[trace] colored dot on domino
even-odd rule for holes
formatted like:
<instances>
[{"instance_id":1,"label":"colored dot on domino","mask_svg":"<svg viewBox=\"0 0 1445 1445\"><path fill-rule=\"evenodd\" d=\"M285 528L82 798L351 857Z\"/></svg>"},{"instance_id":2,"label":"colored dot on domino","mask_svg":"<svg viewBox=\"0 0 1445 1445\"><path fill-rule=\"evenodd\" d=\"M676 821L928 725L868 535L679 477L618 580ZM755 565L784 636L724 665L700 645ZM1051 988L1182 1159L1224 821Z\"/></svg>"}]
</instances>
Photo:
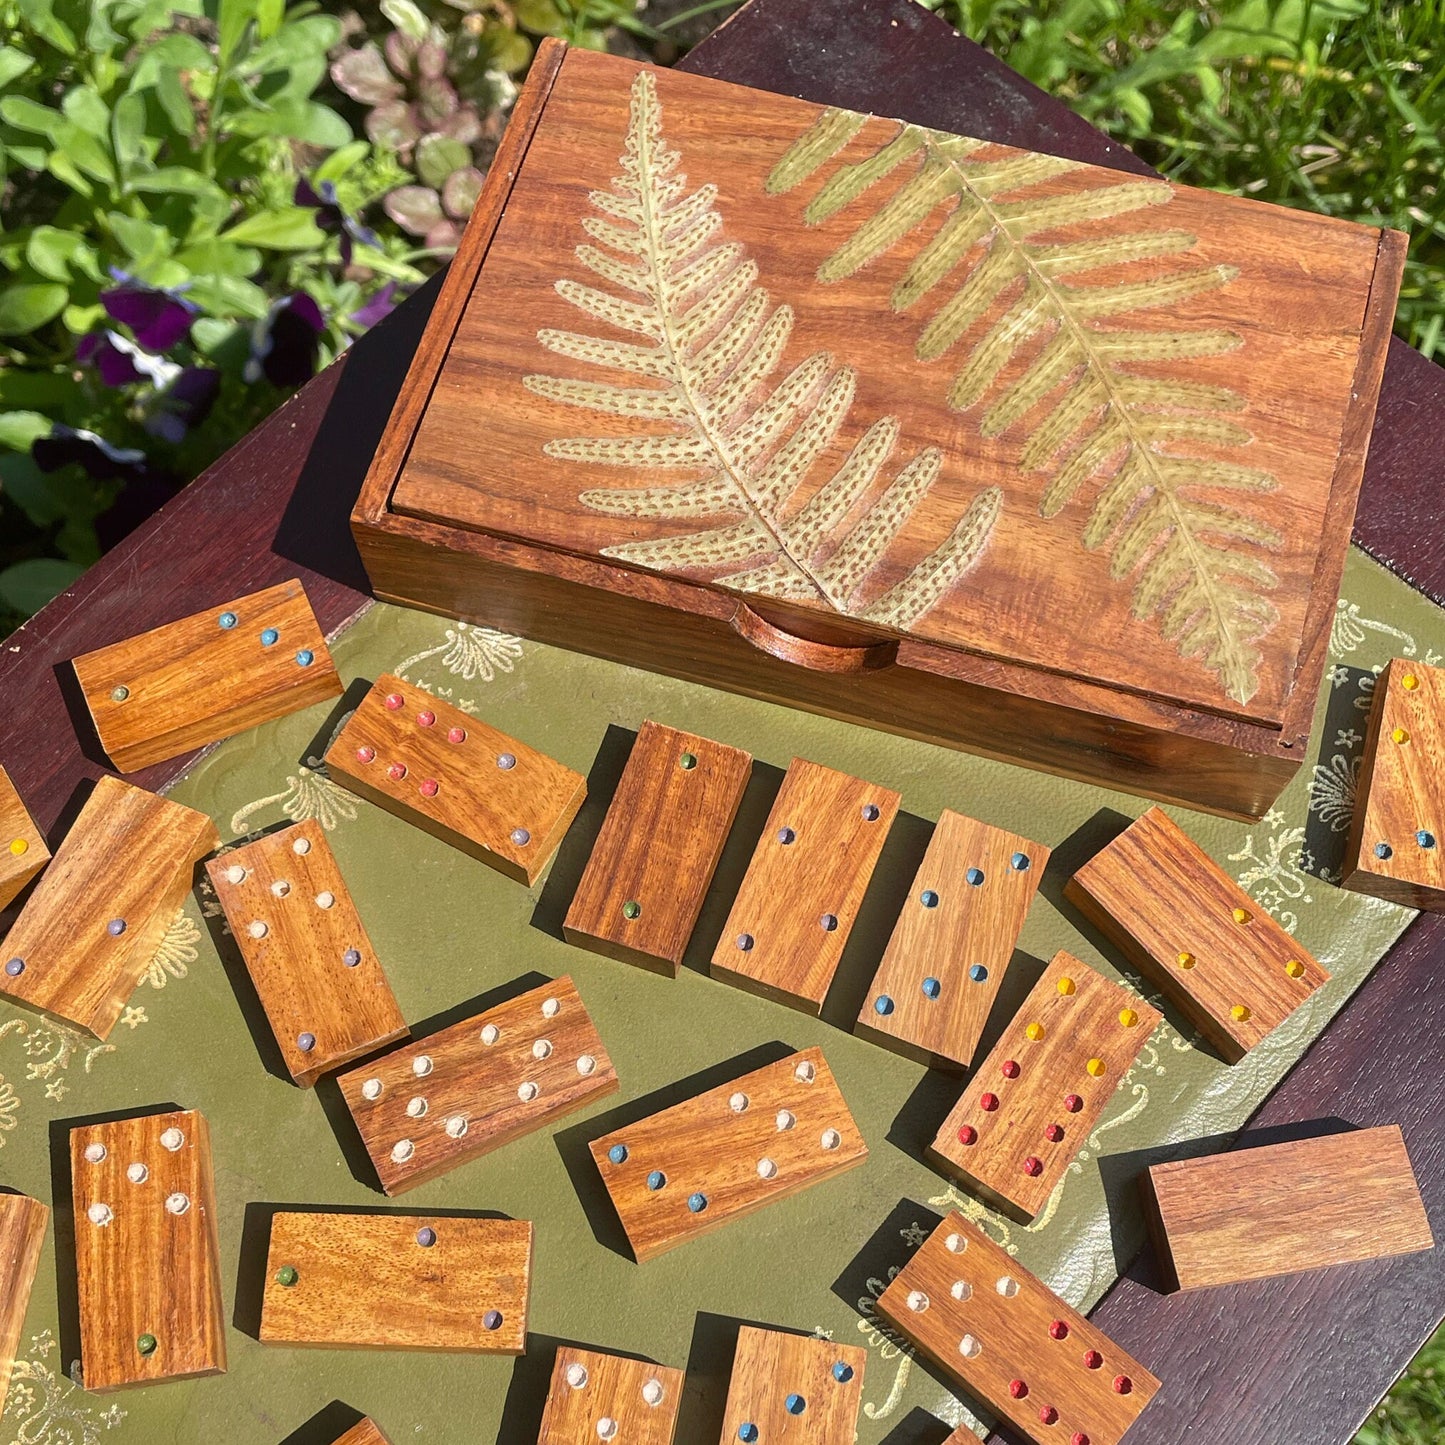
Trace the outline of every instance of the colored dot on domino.
<instances>
[{"instance_id":1,"label":"colored dot on domino","mask_svg":"<svg viewBox=\"0 0 1445 1445\"><path fill-rule=\"evenodd\" d=\"M785 1408L791 1415L801 1415L806 1408L806 1400L802 1395L794 1393L787 1396L785 1403Z\"/></svg>"},{"instance_id":2,"label":"colored dot on domino","mask_svg":"<svg viewBox=\"0 0 1445 1445\"><path fill-rule=\"evenodd\" d=\"M1288 960L1285 965L1285 971L1288 976L1293 979L1298 979L1302 977L1305 971L1303 965L1297 960Z\"/></svg>"},{"instance_id":3,"label":"colored dot on domino","mask_svg":"<svg viewBox=\"0 0 1445 1445\"><path fill-rule=\"evenodd\" d=\"M29 845L26 839L17 837L10 842L9 847L10 854L17 857L22 856L28 851Z\"/></svg>"},{"instance_id":4,"label":"colored dot on domino","mask_svg":"<svg viewBox=\"0 0 1445 1445\"><path fill-rule=\"evenodd\" d=\"M1060 1142L1064 1137L1064 1128L1056 1122L1052 1122L1045 1127L1045 1137L1051 1142Z\"/></svg>"},{"instance_id":5,"label":"colored dot on domino","mask_svg":"<svg viewBox=\"0 0 1445 1445\"><path fill-rule=\"evenodd\" d=\"M273 628L265 628L260 635L260 641L263 646L268 647L274 645L279 639L279 633L277 629Z\"/></svg>"},{"instance_id":6,"label":"colored dot on domino","mask_svg":"<svg viewBox=\"0 0 1445 1445\"><path fill-rule=\"evenodd\" d=\"M1236 1022L1241 1023L1248 1022L1252 1015L1251 1010L1246 1006L1241 1004L1237 1004L1231 1007L1231 1016Z\"/></svg>"},{"instance_id":7,"label":"colored dot on domino","mask_svg":"<svg viewBox=\"0 0 1445 1445\"><path fill-rule=\"evenodd\" d=\"M1064 1102L1065 1109L1069 1112L1074 1113L1081 1111L1083 1101L1079 1095L1072 1093L1065 1095Z\"/></svg>"},{"instance_id":8,"label":"colored dot on domino","mask_svg":"<svg viewBox=\"0 0 1445 1445\"><path fill-rule=\"evenodd\" d=\"M467 735L465 729L461 727L454 727L448 730L447 738L450 743L455 744L460 744L465 741Z\"/></svg>"},{"instance_id":9,"label":"colored dot on domino","mask_svg":"<svg viewBox=\"0 0 1445 1445\"><path fill-rule=\"evenodd\" d=\"M759 1433L757 1427L748 1421L739 1426L738 1433L738 1439L746 1445L752 1445L759 1440Z\"/></svg>"},{"instance_id":10,"label":"colored dot on domino","mask_svg":"<svg viewBox=\"0 0 1445 1445\"><path fill-rule=\"evenodd\" d=\"M1025 1030L1025 1034L1028 1039L1033 1042L1039 1042L1045 1037L1045 1030L1041 1023L1032 1020Z\"/></svg>"},{"instance_id":11,"label":"colored dot on domino","mask_svg":"<svg viewBox=\"0 0 1445 1445\"><path fill-rule=\"evenodd\" d=\"M1080 1432L1076 1432L1071 1438L1070 1445L1090 1445L1090 1439L1087 1434Z\"/></svg>"},{"instance_id":12,"label":"colored dot on domino","mask_svg":"<svg viewBox=\"0 0 1445 1445\"><path fill-rule=\"evenodd\" d=\"M391 693L386 696L384 700L384 704L387 709L393 711L399 710L403 705L403 700L399 693Z\"/></svg>"},{"instance_id":13,"label":"colored dot on domino","mask_svg":"<svg viewBox=\"0 0 1445 1445\"><path fill-rule=\"evenodd\" d=\"M356 754L358 762L365 764L370 764L376 759L376 753L374 749L368 746L363 746L358 748Z\"/></svg>"},{"instance_id":14,"label":"colored dot on domino","mask_svg":"<svg viewBox=\"0 0 1445 1445\"><path fill-rule=\"evenodd\" d=\"M1427 830L1422 830L1417 831L1416 838L1417 844L1424 849L1433 849L1436 845L1436 840L1433 834Z\"/></svg>"},{"instance_id":15,"label":"colored dot on domino","mask_svg":"<svg viewBox=\"0 0 1445 1445\"><path fill-rule=\"evenodd\" d=\"M996 1095L986 1092L980 1096L979 1104L982 1109L987 1112L992 1112L998 1109L998 1099Z\"/></svg>"},{"instance_id":16,"label":"colored dot on domino","mask_svg":"<svg viewBox=\"0 0 1445 1445\"><path fill-rule=\"evenodd\" d=\"M1106 1071L1106 1066L1103 1060L1096 1057L1088 1060L1086 1067L1088 1073L1094 1077L1101 1077Z\"/></svg>"},{"instance_id":17,"label":"colored dot on domino","mask_svg":"<svg viewBox=\"0 0 1445 1445\"><path fill-rule=\"evenodd\" d=\"M1001 1072L1004 1077L1008 1079L1012 1079L1017 1078L1020 1072L1020 1067L1016 1061L1012 1060L1005 1060L1001 1066Z\"/></svg>"},{"instance_id":18,"label":"colored dot on domino","mask_svg":"<svg viewBox=\"0 0 1445 1445\"><path fill-rule=\"evenodd\" d=\"M921 988L925 996L931 1000L935 1000L941 995L941 981L934 977L927 977L922 981Z\"/></svg>"},{"instance_id":19,"label":"colored dot on domino","mask_svg":"<svg viewBox=\"0 0 1445 1445\"><path fill-rule=\"evenodd\" d=\"M437 780L428 778L423 780L419 785L419 792L426 797L436 797L439 791L439 784Z\"/></svg>"},{"instance_id":20,"label":"colored dot on domino","mask_svg":"<svg viewBox=\"0 0 1445 1445\"><path fill-rule=\"evenodd\" d=\"M416 720L419 726L426 727L434 726L436 719L435 713L427 708L418 713Z\"/></svg>"},{"instance_id":21,"label":"colored dot on domino","mask_svg":"<svg viewBox=\"0 0 1445 1445\"><path fill-rule=\"evenodd\" d=\"M1410 735L1405 728L1398 728L1393 729L1391 735L1392 741L1398 745L1402 745L1408 743Z\"/></svg>"},{"instance_id":22,"label":"colored dot on domino","mask_svg":"<svg viewBox=\"0 0 1445 1445\"><path fill-rule=\"evenodd\" d=\"M625 1162L628 1157L628 1150L625 1145L619 1143L609 1147L608 1156L610 1162L615 1165Z\"/></svg>"},{"instance_id":23,"label":"colored dot on domino","mask_svg":"<svg viewBox=\"0 0 1445 1445\"><path fill-rule=\"evenodd\" d=\"M845 1362L839 1361L834 1364L831 1372L835 1380L841 1383L845 1383L853 1378L854 1372L853 1368Z\"/></svg>"},{"instance_id":24,"label":"colored dot on domino","mask_svg":"<svg viewBox=\"0 0 1445 1445\"><path fill-rule=\"evenodd\" d=\"M1193 954L1188 952L1180 952L1177 957L1177 962L1181 969L1188 970L1194 968L1196 960Z\"/></svg>"},{"instance_id":25,"label":"colored dot on domino","mask_svg":"<svg viewBox=\"0 0 1445 1445\"><path fill-rule=\"evenodd\" d=\"M1237 907L1232 910L1233 920L1238 924L1242 925L1247 924L1251 921L1251 915L1248 910L1241 907Z\"/></svg>"},{"instance_id":26,"label":"colored dot on domino","mask_svg":"<svg viewBox=\"0 0 1445 1445\"><path fill-rule=\"evenodd\" d=\"M1076 985L1073 979L1066 976L1059 978L1057 985L1058 993L1062 996L1072 996L1076 990Z\"/></svg>"},{"instance_id":27,"label":"colored dot on domino","mask_svg":"<svg viewBox=\"0 0 1445 1445\"><path fill-rule=\"evenodd\" d=\"M1062 1340L1068 1337L1069 1327L1065 1321L1056 1319L1050 1323L1048 1330L1050 1337L1056 1340Z\"/></svg>"},{"instance_id":28,"label":"colored dot on domino","mask_svg":"<svg viewBox=\"0 0 1445 1445\"><path fill-rule=\"evenodd\" d=\"M1126 1375L1120 1375L1115 1378L1113 1382L1113 1388L1116 1393L1123 1394L1129 1394L1132 1390L1132 1380Z\"/></svg>"},{"instance_id":29,"label":"colored dot on domino","mask_svg":"<svg viewBox=\"0 0 1445 1445\"><path fill-rule=\"evenodd\" d=\"M1091 1369L1097 1369L1101 1367L1103 1362L1103 1357L1098 1351L1090 1349L1085 1352L1083 1358L1083 1362L1086 1368Z\"/></svg>"},{"instance_id":30,"label":"colored dot on domino","mask_svg":"<svg viewBox=\"0 0 1445 1445\"><path fill-rule=\"evenodd\" d=\"M886 1016L894 1012L895 1004L891 997L881 994L875 1001L874 1006L875 1012L881 1016Z\"/></svg>"},{"instance_id":31,"label":"colored dot on domino","mask_svg":"<svg viewBox=\"0 0 1445 1445\"><path fill-rule=\"evenodd\" d=\"M1411 674L1406 674L1401 679L1403 688L1413 691L1418 688L1419 684L1418 676Z\"/></svg>"},{"instance_id":32,"label":"colored dot on domino","mask_svg":"<svg viewBox=\"0 0 1445 1445\"><path fill-rule=\"evenodd\" d=\"M970 980L976 983L982 983L986 981L988 977L988 969L983 964L973 964L969 970L969 976Z\"/></svg>"},{"instance_id":33,"label":"colored dot on domino","mask_svg":"<svg viewBox=\"0 0 1445 1445\"><path fill-rule=\"evenodd\" d=\"M1024 1173L1030 1177L1038 1177L1042 1172L1042 1163L1036 1156L1029 1156L1024 1161L1022 1167Z\"/></svg>"},{"instance_id":34,"label":"colored dot on domino","mask_svg":"<svg viewBox=\"0 0 1445 1445\"><path fill-rule=\"evenodd\" d=\"M985 880L985 876L982 870L976 867L971 867L965 872L965 877L968 883L972 886L981 886Z\"/></svg>"},{"instance_id":35,"label":"colored dot on domino","mask_svg":"<svg viewBox=\"0 0 1445 1445\"><path fill-rule=\"evenodd\" d=\"M1392 856L1393 850L1389 843L1380 840L1374 847L1373 851L1376 858L1382 860L1386 860Z\"/></svg>"},{"instance_id":36,"label":"colored dot on domino","mask_svg":"<svg viewBox=\"0 0 1445 1445\"><path fill-rule=\"evenodd\" d=\"M969 1125L961 1125L956 1133L960 1143L966 1146L971 1146L976 1142L978 1137L976 1129Z\"/></svg>"},{"instance_id":37,"label":"colored dot on domino","mask_svg":"<svg viewBox=\"0 0 1445 1445\"><path fill-rule=\"evenodd\" d=\"M394 781L402 781L407 775L408 770L404 764L398 762L390 765L387 771L387 776Z\"/></svg>"},{"instance_id":38,"label":"colored dot on domino","mask_svg":"<svg viewBox=\"0 0 1445 1445\"><path fill-rule=\"evenodd\" d=\"M1022 1379L1015 1379L1010 1382L1008 1387L1010 1395L1017 1400L1026 1397L1028 1393L1028 1386Z\"/></svg>"},{"instance_id":39,"label":"colored dot on domino","mask_svg":"<svg viewBox=\"0 0 1445 1445\"><path fill-rule=\"evenodd\" d=\"M1050 1405L1045 1405L1040 1409L1039 1416L1041 1423L1048 1425L1056 1423L1059 1417L1057 1409Z\"/></svg>"},{"instance_id":40,"label":"colored dot on domino","mask_svg":"<svg viewBox=\"0 0 1445 1445\"><path fill-rule=\"evenodd\" d=\"M218 618L218 624L221 629L226 630L230 630L236 627L238 622L237 614L231 611L223 611Z\"/></svg>"},{"instance_id":41,"label":"colored dot on domino","mask_svg":"<svg viewBox=\"0 0 1445 1445\"><path fill-rule=\"evenodd\" d=\"M301 649L296 653L295 658L297 665L304 668L312 665L314 661L314 653L309 649Z\"/></svg>"},{"instance_id":42,"label":"colored dot on domino","mask_svg":"<svg viewBox=\"0 0 1445 1445\"><path fill-rule=\"evenodd\" d=\"M1120 1024L1124 1027L1128 1028L1133 1027L1138 1024L1138 1015L1136 1011L1131 1008L1126 1008L1120 1011L1119 1018Z\"/></svg>"}]
</instances>

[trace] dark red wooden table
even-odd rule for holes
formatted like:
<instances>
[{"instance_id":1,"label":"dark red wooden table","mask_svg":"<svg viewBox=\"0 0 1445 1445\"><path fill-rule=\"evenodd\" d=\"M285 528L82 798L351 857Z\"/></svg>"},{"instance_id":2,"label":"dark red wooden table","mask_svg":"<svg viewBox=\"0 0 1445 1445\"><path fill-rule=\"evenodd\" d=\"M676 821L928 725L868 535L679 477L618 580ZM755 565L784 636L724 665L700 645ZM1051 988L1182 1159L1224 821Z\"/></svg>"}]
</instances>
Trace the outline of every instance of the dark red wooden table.
<instances>
[{"instance_id":1,"label":"dark red wooden table","mask_svg":"<svg viewBox=\"0 0 1445 1445\"><path fill-rule=\"evenodd\" d=\"M423 289L11 638L0 652L0 757L54 845L78 788L106 768L65 715L84 718L65 661L83 651L290 576L302 576L325 629L334 630L366 603L368 586L348 531L348 514L436 295L435 283ZM1129 1445L1335 1445L1348 1439L1445 1314L1445 1252L1437 1251L1350 1269L1348 1291L1332 1271L1186 1295L1160 1296L1152 1251L1146 1250L1099 1306L1094 1318L1167 1383L1129 1438ZM754 0L682 62L687 70L1137 172L1144 164L910 0ZM1420 917L1248 1126L1273 1135L1310 1120L1336 1118L1361 1126L1399 1121L1405 1131L1438 1239L1445 1239L1445 1136L1440 1105L1445 1066L1445 916ZM1357 543L1437 602L1445 601L1445 532L1439 519L1445 490L1445 373L1396 340L1391 347L1354 535ZM186 769L189 758L134 775L143 786L160 787ZM925 1440L908 1422L899 1444Z\"/></svg>"}]
</instances>

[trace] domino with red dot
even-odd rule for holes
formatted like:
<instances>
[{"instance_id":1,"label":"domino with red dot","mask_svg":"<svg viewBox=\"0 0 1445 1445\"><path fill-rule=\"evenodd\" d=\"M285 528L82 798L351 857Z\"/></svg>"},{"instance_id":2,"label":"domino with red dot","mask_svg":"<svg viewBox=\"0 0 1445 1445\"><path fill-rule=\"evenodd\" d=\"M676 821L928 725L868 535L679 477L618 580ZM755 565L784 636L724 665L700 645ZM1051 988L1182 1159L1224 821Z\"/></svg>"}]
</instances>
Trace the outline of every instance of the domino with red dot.
<instances>
[{"instance_id":1,"label":"domino with red dot","mask_svg":"<svg viewBox=\"0 0 1445 1445\"><path fill-rule=\"evenodd\" d=\"M877 1310L943 1372L1027 1438L1043 1445L1118 1445L1160 1387L1158 1379L1028 1271L964 1216L954 1212L935 1229L879 1297Z\"/></svg>"},{"instance_id":2,"label":"domino with red dot","mask_svg":"<svg viewBox=\"0 0 1445 1445\"><path fill-rule=\"evenodd\" d=\"M1161 1018L1159 1010L1062 950L1053 959L943 1124L928 1153L933 1162L1007 1215L1025 1221L1039 1214Z\"/></svg>"}]
</instances>

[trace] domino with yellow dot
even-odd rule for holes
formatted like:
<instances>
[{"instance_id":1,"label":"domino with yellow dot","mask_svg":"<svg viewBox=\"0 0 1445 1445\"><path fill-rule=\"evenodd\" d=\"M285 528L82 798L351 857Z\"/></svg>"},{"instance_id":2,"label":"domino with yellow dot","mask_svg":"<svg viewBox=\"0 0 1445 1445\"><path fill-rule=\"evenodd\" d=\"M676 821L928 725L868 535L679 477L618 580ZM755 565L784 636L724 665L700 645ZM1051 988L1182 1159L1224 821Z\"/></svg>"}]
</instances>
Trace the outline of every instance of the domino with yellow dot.
<instances>
[{"instance_id":1,"label":"domino with yellow dot","mask_svg":"<svg viewBox=\"0 0 1445 1445\"><path fill-rule=\"evenodd\" d=\"M1414 908L1445 913L1445 670L1397 657L1379 674L1362 763L1354 815L1346 849L1342 883L1346 888Z\"/></svg>"},{"instance_id":2,"label":"domino with yellow dot","mask_svg":"<svg viewBox=\"0 0 1445 1445\"><path fill-rule=\"evenodd\" d=\"M1326 969L1229 876L1160 809L1155 806L1075 873L1065 888L1067 898L1121 949L1131 962L1169 993L1193 1024L1227 1062L1236 1062L1284 1021L1330 977Z\"/></svg>"},{"instance_id":3,"label":"domino with yellow dot","mask_svg":"<svg viewBox=\"0 0 1445 1445\"><path fill-rule=\"evenodd\" d=\"M0 765L0 910L6 908L29 882L43 869L51 856L44 840L4 768Z\"/></svg>"},{"instance_id":4,"label":"domino with yellow dot","mask_svg":"<svg viewBox=\"0 0 1445 1445\"><path fill-rule=\"evenodd\" d=\"M1027 1221L1039 1214L1162 1016L1157 1009L1063 950L1053 959L944 1122L928 1153L933 1162L1011 1218Z\"/></svg>"}]
</instances>

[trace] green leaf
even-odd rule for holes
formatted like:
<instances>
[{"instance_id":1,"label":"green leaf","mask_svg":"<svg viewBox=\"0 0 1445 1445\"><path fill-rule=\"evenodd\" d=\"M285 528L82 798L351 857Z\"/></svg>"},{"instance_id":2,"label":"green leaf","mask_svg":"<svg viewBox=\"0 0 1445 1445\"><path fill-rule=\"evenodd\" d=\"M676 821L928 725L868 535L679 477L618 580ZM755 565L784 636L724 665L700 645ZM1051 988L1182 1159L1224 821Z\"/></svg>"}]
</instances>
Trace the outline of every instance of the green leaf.
<instances>
[{"instance_id":1,"label":"green leaf","mask_svg":"<svg viewBox=\"0 0 1445 1445\"><path fill-rule=\"evenodd\" d=\"M19 0L19 10L24 20L41 38L67 56L75 56L78 48L74 33L53 14L54 0Z\"/></svg>"},{"instance_id":2,"label":"green leaf","mask_svg":"<svg viewBox=\"0 0 1445 1445\"><path fill-rule=\"evenodd\" d=\"M238 112L227 117L226 126L230 133L243 136L279 136L331 149L347 144L353 139L351 128L342 117L324 105L287 98L267 107Z\"/></svg>"},{"instance_id":3,"label":"green leaf","mask_svg":"<svg viewBox=\"0 0 1445 1445\"><path fill-rule=\"evenodd\" d=\"M274 36L280 28L284 17L286 0L259 0L256 14L258 34L259 39L264 42Z\"/></svg>"},{"instance_id":4,"label":"green leaf","mask_svg":"<svg viewBox=\"0 0 1445 1445\"><path fill-rule=\"evenodd\" d=\"M94 188L75 166L67 152L57 148L45 157L44 166L51 174L84 197L89 198L94 195Z\"/></svg>"},{"instance_id":5,"label":"green leaf","mask_svg":"<svg viewBox=\"0 0 1445 1445\"><path fill-rule=\"evenodd\" d=\"M239 277L219 274L196 278L187 294L189 298L209 312L221 316L235 316L256 320L265 317L269 308L269 297L261 288Z\"/></svg>"},{"instance_id":6,"label":"green leaf","mask_svg":"<svg viewBox=\"0 0 1445 1445\"><path fill-rule=\"evenodd\" d=\"M0 46L0 86L8 85L36 64L33 58L10 46Z\"/></svg>"},{"instance_id":7,"label":"green leaf","mask_svg":"<svg viewBox=\"0 0 1445 1445\"><path fill-rule=\"evenodd\" d=\"M51 419L35 411L23 410L14 410L0 413L0 445L19 452L26 452L37 437L48 435L52 425Z\"/></svg>"},{"instance_id":8,"label":"green leaf","mask_svg":"<svg viewBox=\"0 0 1445 1445\"><path fill-rule=\"evenodd\" d=\"M179 166L168 166L135 177L130 184L130 189L136 192L148 194L179 194L191 196L226 196L224 190L202 173Z\"/></svg>"},{"instance_id":9,"label":"green leaf","mask_svg":"<svg viewBox=\"0 0 1445 1445\"><path fill-rule=\"evenodd\" d=\"M21 130L52 137L63 122L63 118L59 112L24 96L8 96L0 100L0 119Z\"/></svg>"},{"instance_id":10,"label":"green leaf","mask_svg":"<svg viewBox=\"0 0 1445 1445\"><path fill-rule=\"evenodd\" d=\"M144 98L138 93L125 93L118 98L111 116L111 133L113 154L122 177L146 161L145 135L146 109Z\"/></svg>"},{"instance_id":11,"label":"green leaf","mask_svg":"<svg viewBox=\"0 0 1445 1445\"><path fill-rule=\"evenodd\" d=\"M262 257L257 250L228 244L220 239L213 238L186 246L175 256L178 261L198 277L229 277L244 278L253 275L262 265Z\"/></svg>"},{"instance_id":12,"label":"green leaf","mask_svg":"<svg viewBox=\"0 0 1445 1445\"><path fill-rule=\"evenodd\" d=\"M416 149L416 165L419 178L425 185L441 190L447 179L453 172L468 166L471 158L470 149L460 141L434 133L424 137Z\"/></svg>"},{"instance_id":13,"label":"green leaf","mask_svg":"<svg viewBox=\"0 0 1445 1445\"><path fill-rule=\"evenodd\" d=\"M419 41L426 39L430 31L430 24L425 14L413 0L381 0L380 8L384 16L400 31L411 39Z\"/></svg>"},{"instance_id":14,"label":"green leaf","mask_svg":"<svg viewBox=\"0 0 1445 1445\"><path fill-rule=\"evenodd\" d=\"M107 216L110 230L132 261L142 265L170 255L173 248L172 238L165 227L112 210Z\"/></svg>"},{"instance_id":15,"label":"green leaf","mask_svg":"<svg viewBox=\"0 0 1445 1445\"><path fill-rule=\"evenodd\" d=\"M0 335L27 335L58 316L68 300L68 292L65 286L49 282L18 282L0 289Z\"/></svg>"},{"instance_id":16,"label":"green leaf","mask_svg":"<svg viewBox=\"0 0 1445 1445\"><path fill-rule=\"evenodd\" d=\"M50 558L31 558L0 570L0 599L13 609L28 616L35 613L74 582L86 570L78 564Z\"/></svg>"},{"instance_id":17,"label":"green leaf","mask_svg":"<svg viewBox=\"0 0 1445 1445\"><path fill-rule=\"evenodd\" d=\"M321 163L314 173L314 179L318 184L328 180L335 182L355 165L366 158L370 151L369 142L362 140L356 140L337 149Z\"/></svg>"},{"instance_id":18,"label":"green leaf","mask_svg":"<svg viewBox=\"0 0 1445 1445\"><path fill-rule=\"evenodd\" d=\"M26 246L26 260L34 270L47 279L68 283L75 268L99 283L103 277L96 263L94 252L82 232L40 225L31 234Z\"/></svg>"},{"instance_id":19,"label":"green leaf","mask_svg":"<svg viewBox=\"0 0 1445 1445\"><path fill-rule=\"evenodd\" d=\"M156 97L172 126L182 136L189 137L194 134L196 127L195 112L190 98L177 71L165 71L157 79L155 90Z\"/></svg>"},{"instance_id":20,"label":"green leaf","mask_svg":"<svg viewBox=\"0 0 1445 1445\"><path fill-rule=\"evenodd\" d=\"M258 0L220 0L218 12L218 47L221 64L225 65L233 60L244 38L249 25L256 15Z\"/></svg>"},{"instance_id":21,"label":"green leaf","mask_svg":"<svg viewBox=\"0 0 1445 1445\"><path fill-rule=\"evenodd\" d=\"M220 240L234 244L245 244L280 250L304 250L320 247L325 237L316 224L313 210L304 207L288 206L246 217L221 235Z\"/></svg>"},{"instance_id":22,"label":"green leaf","mask_svg":"<svg viewBox=\"0 0 1445 1445\"><path fill-rule=\"evenodd\" d=\"M110 111L101 97L93 87L83 85L72 88L62 100L61 108L66 117L87 134L98 140L106 140L110 124Z\"/></svg>"}]
</instances>

